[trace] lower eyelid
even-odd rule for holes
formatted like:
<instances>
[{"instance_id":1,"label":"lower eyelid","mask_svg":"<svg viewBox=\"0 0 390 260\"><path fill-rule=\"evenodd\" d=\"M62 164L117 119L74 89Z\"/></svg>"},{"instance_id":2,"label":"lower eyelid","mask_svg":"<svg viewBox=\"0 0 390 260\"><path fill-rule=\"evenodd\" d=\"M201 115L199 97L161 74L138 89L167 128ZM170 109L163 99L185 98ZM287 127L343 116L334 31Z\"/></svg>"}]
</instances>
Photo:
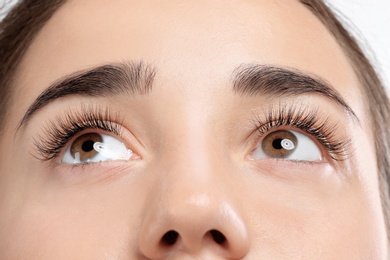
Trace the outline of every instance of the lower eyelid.
<instances>
[{"instance_id":1,"label":"lower eyelid","mask_svg":"<svg viewBox=\"0 0 390 260\"><path fill-rule=\"evenodd\" d=\"M106 162L98 163L100 162L95 163L75 165L61 164L55 164L50 171L50 174L55 176L61 183L63 185L73 185L83 183L89 183L94 184L98 183L102 181L106 183L110 181L114 181L121 178L129 175L129 173L136 174L138 171L137 163L133 161L104 161Z\"/></svg>"},{"instance_id":2,"label":"lower eyelid","mask_svg":"<svg viewBox=\"0 0 390 260\"><path fill-rule=\"evenodd\" d=\"M278 178L285 180L292 180L301 182L304 178L308 181L317 181L321 178L325 176L329 176L340 177L341 175L335 173L335 168L338 173L337 167L328 162L322 161L318 162L304 161L298 161L278 159L268 159L259 161L255 160L250 160L249 167L250 171L257 175L259 174Z\"/></svg>"}]
</instances>

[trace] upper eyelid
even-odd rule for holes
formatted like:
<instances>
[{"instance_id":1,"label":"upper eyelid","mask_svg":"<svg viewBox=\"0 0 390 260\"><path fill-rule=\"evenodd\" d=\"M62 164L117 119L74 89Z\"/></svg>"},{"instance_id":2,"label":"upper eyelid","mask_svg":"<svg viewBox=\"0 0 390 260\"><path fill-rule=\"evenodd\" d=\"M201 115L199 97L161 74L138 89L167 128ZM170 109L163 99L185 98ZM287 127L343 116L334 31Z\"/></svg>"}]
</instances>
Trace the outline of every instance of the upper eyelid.
<instances>
[{"instance_id":1,"label":"upper eyelid","mask_svg":"<svg viewBox=\"0 0 390 260\"><path fill-rule=\"evenodd\" d=\"M29 107L20 122L15 132L18 132L21 127L26 125L30 119L37 111L56 100L67 96L76 95L82 95L92 97L113 95L123 93L134 95L147 95L152 89L154 79L157 71L155 67L142 61L137 62L131 61L130 62L116 63L103 65L89 70L77 72L67 76L57 82L54 83L42 92Z\"/></svg>"},{"instance_id":2,"label":"upper eyelid","mask_svg":"<svg viewBox=\"0 0 390 260\"><path fill-rule=\"evenodd\" d=\"M83 107L81 112L72 112L72 110L66 112L62 116L57 116L57 122L49 121L44 129L43 133L46 136L39 135L38 139L34 139L34 144L38 151L42 156L42 160L51 160L58 156L59 150L64 148L69 140L77 134L87 129L98 129L109 132L122 137L121 133L123 129L119 113L112 117L110 111L107 107L104 109L91 107L87 108Z\"/></svg>"},{"instance_id":3,"label":"upper eyelid","mask_svg":"<svg viewBox=\"0 0 390 260\"><path fill-rule=\"evenodd\" d=\"M118 135L118 132L114 132L102 127L96 128L85 127L85 128L73 134L73 133L67 137L63 139L60 143L56 142L54 142L54 136L52 136L52 140L44 139L39 140L41 141L34 140L35 145L39 152L42 156L42 161L47 161L55 158L58 157L61 152L61 149L64 149L67 145L72 139L75 139L81 135L88 133L83 131L94 130L88 132L97 132L98 130L105 131L108 133L112 133L116 135ZM120 135L119 135L120 138L122 136Z\"/></svg>"},{"instance_id":4,"label":"upper eyelid","mask_svg":"<svg viewBox=\"0 0 390 260\"><path fill-rule=\"evenodd\" d=\"M91 117L101 117L102 121L109 121L118 125L122 127L123 119L119 114L113 116L114 113L107 107L95 107L92 106L88 107L81 107L81 109L72 109L68 108L59 118L63 117L68 118L72 117L74 121L81 121L79 119L88 120L94 119ZM274 121L270 120L269 115L272 114L277 115L281 111L286 111L285 114L289 112L294 111L294 113L304 112L310 110L310 106L305 106L303 105L299 106L287 105L289 104L283 105L280 104L278 105L271 106L263 110L262 114L266 116L261 120L267 124ZM120 135L119 131L113 131L113 133ZM258 124L259 120L254 120L255 124ZM52 127L58 124L53 122L52 122ZM311 108L312 112L310 113L316 113L313 108ZM57 128L53 127L56 131L62 128ZM104 130L108 130L105 128L98 128ZM254 116L259 115L257 112ZM89 117L84 114L90 115ZM64 129L67 127L61 127ZM268 119L266 118L268 114ZM84 112L87 111L87 113Z\"/></svg>"},{"instance_id":5,"label":"upper eyelid","mask_svg":"<svg viewBox=\"0 0 390 260\"><path fill-rule=\"evenodd\" d=\"M271 130L287 126L292 126L313 136L330 154L331 158L337 161L342 161L347 160L350 154L350 146L351 140L346 136L340 136L336 137L333 131L331 134L330 129L336 130L339 126L339 122L330 121L329 117L321 120L318 111L309 110L306 106L302 106L298 108L295 106L280 106L272 107L267 110L264 110L262 114L267 115L267 119L263 119L259 114L254 114L253 119L253 123L257 133L261 127L260 135L263 136ZM285 117L287 112L291 111L296 118L291 122L287 121L283 122L281 117ZM312 121L310 125L304 126L308 119ZM313 131L308 131L310 127ZM318 130L318 134L313 132ZM301 114L301 118L299 118L299 114ZM331 154L332 150L335 154ZM274 119L270 120L272 116Z\"/></svg>"},{"instance_id":6,"label":"upper eyelid","mask_svg":"<svg viewBox=\"0 0 390 260\"><path fill-rule=\"evenodd\" d=\"M297 69L260 64L243 64L239 66L234 70L231 81L233 82L233 89L235 93L247 96L262 95L281 98L281 97L300 96L307 94L317 94L332 101L336 104L343 108L344 112L347 112L360 126L360 121L356 114L353 110L347 103L338 91L329 83L324 79L316 75L310 75Z\"/></svg>"}]
</instances>

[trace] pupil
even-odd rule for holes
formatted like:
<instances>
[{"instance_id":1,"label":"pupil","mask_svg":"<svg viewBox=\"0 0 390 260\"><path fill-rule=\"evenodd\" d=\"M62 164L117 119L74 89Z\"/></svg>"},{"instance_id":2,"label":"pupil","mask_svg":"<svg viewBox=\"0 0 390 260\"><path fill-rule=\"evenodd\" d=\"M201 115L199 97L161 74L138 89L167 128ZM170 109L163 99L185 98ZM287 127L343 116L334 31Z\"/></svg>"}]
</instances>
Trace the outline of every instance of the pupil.
<instances>
[{"instance_id":1,"label":"pupil","mask_svg":"<svg viewBox=\"0 0 390 260\"><path fill-rule=\"evenodd\" d=\"M85 152L89 152L93 150L94 149L93 146L95 142L92 140L89 140L85 141L82 145L82 150Z\"/></svg>"},{"instance_id":2,"label":"pupil","mask_svg":"<svg viewBox=\"0 0 390 260\"><path fill-rule=\"evenodd\" d=\"M278 138L279 139L275 139L272 143L272 145L274 148L280 150L278 149L283 149L282 144L282 139Z\"/></svg>"}]
</instances>

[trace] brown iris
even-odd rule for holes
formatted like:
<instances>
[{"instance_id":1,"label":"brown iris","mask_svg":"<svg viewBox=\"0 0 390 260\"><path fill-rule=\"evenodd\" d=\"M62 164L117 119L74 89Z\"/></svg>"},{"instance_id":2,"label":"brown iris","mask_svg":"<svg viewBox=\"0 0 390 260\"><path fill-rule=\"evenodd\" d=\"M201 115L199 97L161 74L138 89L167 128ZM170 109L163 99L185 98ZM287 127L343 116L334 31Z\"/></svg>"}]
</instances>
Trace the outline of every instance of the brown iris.
<instances>
[{"instance_id":1,"label":"brown iris","mask_svg":"<svg viewBox=\"0 0 390 260\"><path fill-rule=\"evenodd\" d=\"M271 133L264 138L262 142L262 148L265 154L273 158L284 158L288 156L293 153L297 145L297 139L295 135L289 131L284 130L280 130Z\"/></svg>"},{"instance_id":2,"label":"brown iris","mask_svg":"<svg viewBox=\"0 0 390 260\"><path fill-rule=\"evenodd\" d=\"M79 153L80 157L80 161L84 161L89 159L96 155L97 153L93 146L95 142L102 142L102 136L96 133L89 133L81 136L76 139L72 144L70 148L70 152L74 159L75 157L76 159L76 153Z\"/></svg>"}]
</instances>

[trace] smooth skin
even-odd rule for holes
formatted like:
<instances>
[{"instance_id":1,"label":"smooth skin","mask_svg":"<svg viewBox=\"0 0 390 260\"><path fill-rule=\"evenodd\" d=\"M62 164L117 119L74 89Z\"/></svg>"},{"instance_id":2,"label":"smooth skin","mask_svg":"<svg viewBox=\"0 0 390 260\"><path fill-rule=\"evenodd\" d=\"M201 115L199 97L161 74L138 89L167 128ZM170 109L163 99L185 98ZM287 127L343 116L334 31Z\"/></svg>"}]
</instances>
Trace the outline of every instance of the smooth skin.
<instances>
[{"instance_id":1,"label":"smooth skin","mask_svg":"<svg viewBox=\"0 0 390 260\"><path fill-rule=\"evenodd\" d=\"M253 1L184 1L82 0L70 0L56 12L34 40L24 57L17 73L6 128L0 140L0 251L3 259L299 259L387 259L387 239L380 198L373 138L359 90L359 82L342 50L318 19L298 1L257 0ZM318 144L325 158L320 162L300 162L277 159L254 160L251 154L260 141L253 123L254 114L261 115L265 108L282 102L289 105L298 103L320 111L320 115L338 123L336 136L349 136L352 152L346 161L336 162L329 157L325 148ZM81 104L108 107L113 113L120 112L124 130L120 139L136 154L130 161L114 161L75 166L61 164L60 160L45 162L38 160L34 143L46 126L66 109L81 111ZM140 61L157 67L153 88L149 95L121 95L96 97L70 96L56 100L38 111L24 127L15 132L28 107L51 84L66 75L105 64ZM322 78L335 88L358 116L360 124L331 100L315 94L294 96L281 99L258 95L250 96L237 95L231 89L231 74L241 64L264 64L293 69ZM162 243L163 235L174 229L180 236L172 246ZM211 230L217 230L226 237L225 243L217 243L212 236Z\"/></svg>"}]
</instances>

